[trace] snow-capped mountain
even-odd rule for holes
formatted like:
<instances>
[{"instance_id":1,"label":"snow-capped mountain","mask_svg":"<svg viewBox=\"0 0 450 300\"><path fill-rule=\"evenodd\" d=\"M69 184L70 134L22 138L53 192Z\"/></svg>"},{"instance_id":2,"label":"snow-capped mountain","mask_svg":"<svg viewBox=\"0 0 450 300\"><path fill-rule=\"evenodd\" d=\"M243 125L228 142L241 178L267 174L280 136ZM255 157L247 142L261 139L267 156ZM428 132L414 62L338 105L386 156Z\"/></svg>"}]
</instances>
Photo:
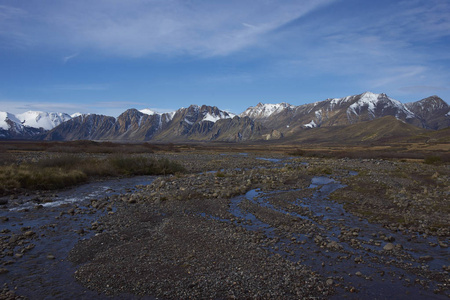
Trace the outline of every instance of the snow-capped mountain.
<instances>
[{"instance_id":1,"label":"snow-capped mountain","mask_svg":"<svg viewBox=\"0 0 450 300\"><path fill-rule=\"evenodd\" d=\"M73 117L65 113L48 112L36 111L27 111L27 112L20 114L15 115L7 112L0 112L0 128L5 130L9 130L13 122L16 128L24 126L39 129L37 128L41 128L45 130L49 130L68 120L69 120ZM7 122L9 119L11 122Z\"/></svg>"},{"instance_id":2,"label":"snow-capped mountain","mask_svg":"<svg viewBox=\"0 0 450 300\"><path fill-rule=\"evenodd\" d=\"M326 126L339 126L348 125L364 121L372 120L386 116L393 116L397 119L420 127L438 129L450 126L450 124L446 125L442 122L437 125L431 126L427 125L431 120L422 120L420 111L425 107L423 104L418 108L412 104L406 105L384 94L377 94L370 92L366 92L362 94L349 96L341 98L332 98L322 101L298 106L288 105L290 104L269 105L259 104L255 107L251 107L241 114L241 116L246 115L268 127L276 129L288 134L293 133L303 128L312 128ZM434 119L438 115L447 120L449 118L444 116L448 111L448 106L441 98L438 105L428 105L425 110L430 114L432 110ZM423 99L427 103L431 100ZM443 109L437 112L437 108Z\"/></svg>"},{"instance_id":3,"label":"snow-capped mountain","mask_svg":"<svg viewBox=\"0 0 450 300\"><path fill-rule=\"evenodd\" d=\"M168 113L159 113L149 109L138 110L129 109L116 118L107 116L92 114L75 114L71 116L61 113L29 112L17 115L0 111L0 139L19 138L39 138L51 140L118 140L174 142L197 141L236 141L266 139L277 139L304 134L305 130L320 127L342 127L387 117L403 124L407 123L425 129L439 129L450 127L450 106L436 95L416 102L404 104L384 94L366 93L339 98L331 98L321 101L297 106L286 103L272 104L259 104L249 108L239 115L235 115L213 106L204 106L193 105Z\"/></svg>"},{"instance_id":4,"label":"snow-capped mountain","mask_svg":"<svg viewBox=\"0 0 450 300\"><path fill-rule=\"evenodd\" d=\"M8 130L11 128L16 128L21 127L21 121L14 115L7 112L0 112L0 129L7 130Z\"/></svg>"},{"instance_id":5,"label":"snow-capped mountain","mask_svg":"<svg viewBox=\"0 0 450 300\"><path fill-rule=\"evenodd\" d=\"M19 118L12 114L7 112L0 112L0 138L3 139L24 138L26 139L35 137L40 134L44 132L45 130L41 128L36 128L23 125Z\"/></svg>"},{"instance_id":6,"label":"snow-capped mountain","mask_svg":"<svg viewBox=\"0 0 450 300\"><path fill-rule=\"evenodd\" d=\"M28 111L21 114L17 114L16 116L24 126L27 126L35 128L42 128L46 130L49 130L68 120L72 118L71 116L65 113L48 112L36 111Z\"/></svg>"}]
</instances>

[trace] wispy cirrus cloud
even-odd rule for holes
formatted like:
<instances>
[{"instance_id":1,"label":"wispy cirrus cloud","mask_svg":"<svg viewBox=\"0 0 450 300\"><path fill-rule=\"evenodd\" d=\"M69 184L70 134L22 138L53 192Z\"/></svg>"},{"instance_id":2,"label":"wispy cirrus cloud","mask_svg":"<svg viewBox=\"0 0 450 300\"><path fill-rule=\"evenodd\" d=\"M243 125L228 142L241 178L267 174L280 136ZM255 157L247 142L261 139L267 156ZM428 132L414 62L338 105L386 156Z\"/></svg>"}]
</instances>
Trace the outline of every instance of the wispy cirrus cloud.
<instances>
[{"instance_id":1,"label":"wispy cirrus cloud","mask_svg":"<svg viewBox=\"0 0 450 300\"><path fill-rule=\"evenodd\" d=\"M64 56L62 60L65 65L69 60L70 60L78 56L79 54L80 53L76 53L66 56Z\"/></svg>"},{"instance_id":2,"label":"wispy cirrus cloud","mask_svg":"<svg viewBox=\"0 0 450 300\"><path fill-rule=\"evenodd\" d=\"M138 108L140 109L146 107L146 103L135 101L92 101L84 102L82 105L71 102L57 101L59 102L39 101L16 101L9 99L0 99L1 111L5 111L10 113L17 114L29 111L65 112L69 114L78 113L94 113L117 117L126 110L132 108ZM166 112L171 111L173 109L165 108L154 109L159 112Z\"/></svg>"},{"instance_id":3,"label":"wispy cirrus cloud","mask_svg":"<svg viewBox=\"0 0 450 300\"><path fill-rule=\"evenodd\" d=\"M79 0L81 1L61 1L50 3L33 0L31 5L16 7L5 6L3 10L15 23L15 32L27 37L34 43L41 43L49 45L65 45L81 49L91 49L109 54L138 57L153 53L172 54L187 54L205 56L227 55L250 46L258 45L261 40L261 36L293 20L301 17L336 0L285 0L277 1L271 0L250 2L234 0L228 1L193 1L171 0L163 1L155 0L151 1L135 0L125 2L116 0L112 1L101 0L95 1ZM22 13L14 13L14 9ZM25 15L31 16L25 19Z\"/></svg>"},{"instance_id":4,"label":"wispy cirrus cloud","mask_svg":"<svg viewBox=\"0 0 450 300\"><path fill-rule=\"evenodd\" d=\"M32 102L34 101L26 101L22 100L18 101L9 99L0 100L1 110L4 111L15 114L19 114L28 111L38 111L57 112L61 112L72 113L76 112L80 109L80 105L78 105L71 103L56 102L40 101Z\"/></svg>"},{"instance_id":5,"label":"wispy cirrus cloud","mask_svg":"<svg viewBox=\"0 0 450 300\"><path fill-rule=\"evenodd\" d=\"M325 13L307 21L294 23L274 37L280 46L278 53L284 57L276 62L274 74L282 73L303 78L308 76L321 77L352 80L351 85L360 89L387 92L391 91L400 92L399 87L415 85L420 86L444 86L450 79L446 66L450 60L448 49L450 34L450 2L445 0L388 1L372 2L376 9L366 9L363 14L354 7L356 13L349 7L336 17L333 12ZM354 1L357 6L364 2Z\"/></svg>"}]
</instances>

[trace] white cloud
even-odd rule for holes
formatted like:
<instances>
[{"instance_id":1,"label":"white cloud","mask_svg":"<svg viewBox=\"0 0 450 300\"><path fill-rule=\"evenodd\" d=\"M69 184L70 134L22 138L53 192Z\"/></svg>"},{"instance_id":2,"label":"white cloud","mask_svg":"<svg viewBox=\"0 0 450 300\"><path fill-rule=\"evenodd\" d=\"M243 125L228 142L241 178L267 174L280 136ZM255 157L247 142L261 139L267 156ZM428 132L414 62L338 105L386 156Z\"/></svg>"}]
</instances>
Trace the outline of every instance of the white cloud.
<instances>
[{"instance_id":1,"label":"white cloud","mask_svg":"<svg viewBox=\"0 0 450 300\"><path fill-rule=\"evenodd\" d=\"M79 54L80 53L76 53L63 57L63 61L64 65L66 63L70 60L78 56Z\"/></svg>"},{"instance_id":2,"label":"white cloud","mask_svg":"<svg viewBox=\"0 0 450 300\"><path fill-rule=\"evenodd\" d=\"M64 112L65 113L72 114L77 112L86 113L94 113L112 116L117 116L126 110L135 107L142 107L146 104L142 102L128 101L85 101L81 103L77 103L38 101L22 101L0 100L1 111L9 112L15 114L19 114L28 111ZM163 108L161 111L165 111Z\"/></svg>"},{"instance_id":3,"label":"white cloud","mask_svg":"<svg viewBox=\"0 0 450 300\"><path fill-rule=\"evenodd\" d=\"M430 1L393 1L380 4L377 9L364 12L347 10L337 18L330 12L291 26L273 38L273 44L280 44L277 54L284 59L276 61L273 74L282 74L287 76L311 77L339 78L346 78L352 81L349 85L364 90L372 89L385 91L411 85L424 86L445 86L444 82L450 80L448 70L443 62L450 59L448 48L448 38L450 34L450 2L446 0L432 0Z\"/></svg>"},{"instance_id":4,"label":"white cloud","mask_svg":"<svg viewBox=\"0 0 450 300\"><path fill-rule=\"evenodd\" d=\"M27 111L35 111L58 112L73 113L78 111L80 109L80 105L71 103L51 102L42 101L42 102L36 101L38 102L22 101L4 100L0 100L1 110L14 114L18 114L23 113Z\"/></svg>"},{"instance_id":5,"label":"white cloud","mask_svg":"<svg viewBox=\"0 0 450 300\"><path fill-rule=\"evenodd\" d=\"M30 5L21 9L31 17L25 18L23 14L6 13L16 22L15 31L25 36L34 43L47 43L48 46L69 47L73 49L93 49L103 53L138 57L153 53L168 54L186 54L205 56L226 55L250 46L257 45L263 35L283 25L335 0L287 0L277 1L271 0L251 1L208 1L158 0L146 1L142 0L122 1L101 0L95 1L81 0L77 1L58 1L51 4L39 0L39 5ZM5 7L10 11L15 7ZM73 57L67 56L65 61Z\"/></svg>"}]
</instances>

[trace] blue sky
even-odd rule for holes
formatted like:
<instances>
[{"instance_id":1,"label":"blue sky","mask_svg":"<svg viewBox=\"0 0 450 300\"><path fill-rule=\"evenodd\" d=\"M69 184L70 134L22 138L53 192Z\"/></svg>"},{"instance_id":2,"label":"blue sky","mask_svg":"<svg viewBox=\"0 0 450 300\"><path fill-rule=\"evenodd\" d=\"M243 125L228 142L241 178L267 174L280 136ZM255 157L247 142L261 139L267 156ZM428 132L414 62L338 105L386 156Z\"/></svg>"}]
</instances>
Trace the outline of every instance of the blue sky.
<instances>
[{"instance_id":1,"label":"blue sky","mask_svg":"<svg viewBox=\"0 0 450 300\"><path fill-rule=\"evenodd\" d=\"M286 102L297 105L367 92L384 93L402 102L416 101L431 95L438 95L448 103L450 98L450 0L375 1L371 0L232 0L222 1L200 0L73 0L0 0L0 111L19 113L29 110L93 113L117 116L128 108L148 108L163 112L170 111L193 104L207 104L238 113L259 102L268 103Z\"/></svg>"}]
</instances>

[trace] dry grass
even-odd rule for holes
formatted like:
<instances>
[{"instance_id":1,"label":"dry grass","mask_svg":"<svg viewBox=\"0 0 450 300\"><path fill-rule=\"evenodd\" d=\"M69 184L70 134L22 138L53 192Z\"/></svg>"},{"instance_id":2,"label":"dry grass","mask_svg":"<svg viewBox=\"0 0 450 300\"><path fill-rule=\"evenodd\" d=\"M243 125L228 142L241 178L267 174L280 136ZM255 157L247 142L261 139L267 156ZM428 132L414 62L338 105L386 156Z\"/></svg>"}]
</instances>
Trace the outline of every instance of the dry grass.
<instances>
[{"instance_id":1,"label":"dry grass","mask_svg":"<svg viewBox=\"0 0 450 300\"><path fill-rule=\"evenodd\" d=\"M142 156L135 156L119 154L110 156L106 158L86 158L71 154L65 154L49 158L43 159L37 162L33 163L13 164L15 163L0 165L0 194L5 194L14 189L47 190L64 188L85 182L94 177L119 176L146 175L163 175L184 172L184 168L180 164L164 159L158 160Z\"/></svg>"}]
</instances>

